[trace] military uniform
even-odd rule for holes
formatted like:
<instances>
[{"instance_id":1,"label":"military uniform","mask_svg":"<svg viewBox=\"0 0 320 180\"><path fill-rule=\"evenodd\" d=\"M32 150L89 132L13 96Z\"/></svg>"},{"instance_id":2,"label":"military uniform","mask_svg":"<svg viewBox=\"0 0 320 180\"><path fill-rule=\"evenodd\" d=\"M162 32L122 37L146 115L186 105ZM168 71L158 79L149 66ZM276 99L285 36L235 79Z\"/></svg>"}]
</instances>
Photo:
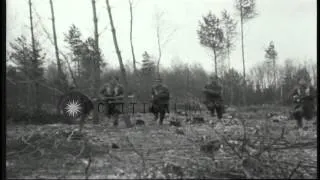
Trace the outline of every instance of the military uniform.
<instances>
[{"instance_id":1,"label":"military uniform","mask_svg":"<svg viewBox=\"0 0 320 180\"><path fill-rule=\"evenodd\" d=\"M214 116L216 111L219 119L221 119L224 111L224 109L222 97L222 88L218 83L216 79L217 78L211 78L211 82L207 83L204 88L203 91L205 96L205 100L204 103L208 109L211 113L212 116Z\"/></svg>"},{"instance_id":2,"label":"military uniform","mask_svg":"<svg viewBox=\"0 0 320 180\"><path fill-rule=\"evenodd\" d=\"M302 128L303 124L303 118L307 119L305 120L310 120L313 118L314 112L314 108L315 90L311 85L303 84L295 87L293 91L290 95L293 97L293 101L295 104L293 114L292 114L294 118L297 122L297 126L300 128Z\"/></svg>"},{"instance_id":3,"label":"military uniform","mask_svg":"<svg viewBox=\"0 0 320 180\"><path fill-rule=\"evenodd\" d=\"M150 109L150 111L154 114L155 118L155 120L157 120L160 113L160 120L159 124L161 125L163 124L163 120L166 112L169 113L169 106L170 94L168 89L167 86L166 86L162 84L160 79L158 79L157 81L156 79L156 84L152 86L152 105Z\"/></svg>"},{"instance_id":4,"label":"military uniform","mask_svg":"<svg viewBox=\"0 0 320 180\"><path fill-rule=\"evenodd\" d=\"M106 106L106 110L105 112L107 117L113 117L114 119L113 125L116 126L118 125L118 121L119 115L121 112L119 108L119 105L115 103L115 101L124 99L123 98L123 91L124 93L123 87L121 84L116 81L112 81L110 82L105 84L101 90L100 89L100 94L102 95L105 100Z\"/></svg>"}]
</instances>

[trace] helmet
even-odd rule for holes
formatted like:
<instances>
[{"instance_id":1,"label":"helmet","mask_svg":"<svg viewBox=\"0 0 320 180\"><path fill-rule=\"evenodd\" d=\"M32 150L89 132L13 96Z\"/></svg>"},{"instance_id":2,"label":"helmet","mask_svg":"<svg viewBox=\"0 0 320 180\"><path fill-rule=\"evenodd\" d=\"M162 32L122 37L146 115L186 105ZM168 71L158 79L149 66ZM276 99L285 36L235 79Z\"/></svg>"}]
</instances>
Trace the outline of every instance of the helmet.
<instances>
[{"instance_id":1,"label":"helmet","mask_svg":"<svg viewBox=\"0 0 320 180\"><path fill-rule=\"evenodd\" d=\"M212 76L211 75L209 79L211 80L209 81L218 81L219 79L217 75L213 75Z\"/></svg>"}]
</instances>

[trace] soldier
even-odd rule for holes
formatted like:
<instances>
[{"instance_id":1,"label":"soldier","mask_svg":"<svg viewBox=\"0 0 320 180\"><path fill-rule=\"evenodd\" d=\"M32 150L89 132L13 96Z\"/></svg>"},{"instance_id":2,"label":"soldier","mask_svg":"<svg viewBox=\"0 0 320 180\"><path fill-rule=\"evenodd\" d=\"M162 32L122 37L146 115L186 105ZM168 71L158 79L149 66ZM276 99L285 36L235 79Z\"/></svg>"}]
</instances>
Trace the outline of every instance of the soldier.
<instances>
[{"instance_id":1,"label":"soldier","mask_svg":"<svg viewBox=\"0 0 320 180\"><path fill-rule=\"evenodd\" d=\"M310 120L313 118L314 112L314 108L315 90L310 83L310 81L307 81L305 77L299 77L298 80L298 85L294 88L292 93L289 94L289 97L293 97L293 101L295 104L294 110L292 115L297 122L297 126L300 130L303 126L303 119Z\"/></svg>"},{"instance_id":2,"label":"soldier","mask_svg":"<svg viewBox=\"0 0 320 180\"><path fill-rule=\"evenodd\" d=\"M162 80L159 78L155 80L155 83L152 87L152 105L150 109L150 111L154 114L155 118L155 120L156 122L160 113L160 119L159 124L161 125L163 124L163 120L166 112L169 113L169 104L170 94L168 88L163 83L162 85Z\"/></svg>"},{"instance_id":3,"label":"soldier","mask_svg":"<svg viewBox=\"0 0 320 180\"><path fill-rule=\"evenodd\" d=\"M207 107L209 111L210 111L212 116L214 116L216 111L218 119L221 120L224 109L222 97L222 88L220 84L218 82L218 77L216 76L212 76L214 77L210 77L209 81L205 86L203 90L203 91L205 95L205 99L204 103Z\"/></svg>"},{"instance_id":4,"label":"soldier","mask_svg":"<svg viewBox=\"0 0 320 180\"><path fill-rule=\"evenodd\" d=\"M82 131L85 119L87 118L92 111L94 107L93 103L88 97L81 93L82 92L77 91L75 86L72 86L68 89L70 90L59 99L58 106L59 113L64 115L69 119L73 118L73 119L81 117L80 118L80 132Z\"/></svg>"},{"instance_id":5,"label":"soldier","mask_svg":"<svg viewBox=\"0 0 320 180\"><path fill-rule=\"evenodd\" d=\"M104 85L100 91L100 93L103 97L105 100L107 104L106 109L106 114L108 118L113 117L114 119L113 125L116 126L118 126L118 122L120 111L115 103L115 101L124 99L123 98L123 87L119 82L119 81L118 77L113 77L109 79L109 82Z\"/></svg>"}]
</instances>

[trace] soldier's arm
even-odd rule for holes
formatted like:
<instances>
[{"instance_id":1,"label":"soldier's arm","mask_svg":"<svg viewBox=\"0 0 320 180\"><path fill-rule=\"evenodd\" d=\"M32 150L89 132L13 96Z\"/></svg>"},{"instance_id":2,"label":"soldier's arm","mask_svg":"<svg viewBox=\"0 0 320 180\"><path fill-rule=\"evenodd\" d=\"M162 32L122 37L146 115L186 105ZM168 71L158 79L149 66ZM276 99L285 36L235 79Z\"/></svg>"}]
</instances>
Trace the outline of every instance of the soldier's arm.
<instances>
[{"instance_id":1,"label":"soldier's arm","mask_svg":"<svg viewBox=\"0 0 320 180\"><path fill-rule=\"evenodd\" d=\"M212 90L214 89L209 89L205 88L203 91L207 93L213 94L216 95L220 94L220 91Z\"/></svg>"},{"instance_id":2,"label":"soldier's arm","mask_svg":"<svg viewBox=\"0 0 320 180\"><path fill-rule=\"evenodd\" d=\"M105 86L104 88L103 86L102 89L101 87L99 91L100 95L101 95L105 94L106 90Z\"/></svg>"},{"instance_id":3,"label":"soldier's arm","mask_svg":"<svg viewBox=\"0 0 320 180\"><path fill-rule=\"evenodd\" d=\"M123 98L124 94L124 89L122 85L119 85L117 95L116 93L115 98Z\"/></svg>"},{"instance_id":4,"label":"soldier's arm","mask_svg":"<svg viewBox=\"0 0 320 180\"><path fill-rule=\"evenodd\" d=\"M289 92L288 97L290 99L294 96L298 94L297 91L298 87L296 86Z\"/></svg>"},{"instance_id":5,"label":"soldier's arm","mask_svg":"<svg viewBox=\"0 0 320 180\"><path fill-rule=\"evenodd\" d=\"M310 86L310 95L313 99L314 98L318 95L316 95L316 91L314 87L312 86Z\"/></svg>"}]
</instances>

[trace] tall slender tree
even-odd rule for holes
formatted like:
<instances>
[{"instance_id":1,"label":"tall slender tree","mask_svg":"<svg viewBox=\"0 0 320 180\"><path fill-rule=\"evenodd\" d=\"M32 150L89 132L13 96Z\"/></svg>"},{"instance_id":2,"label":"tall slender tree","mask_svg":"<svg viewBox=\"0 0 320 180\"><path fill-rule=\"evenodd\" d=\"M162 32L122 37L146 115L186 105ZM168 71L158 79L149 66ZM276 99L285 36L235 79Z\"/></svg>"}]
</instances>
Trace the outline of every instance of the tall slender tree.
<instances>
[{"instance_id":1,"label":"tall slender tree","mask_svg":"<svg viewBox=\"0 0 320 180\"><path fill-rule=\"evenodd\" d=\"M94 72L93 70L94 78L94 95L97 99L99 95L100 79L100 64L101 58L99 46L99 41L98 26L98 22L96 10L96 1L94 0L92 0L93 15L94 29L94 39L95 45L94 43L94 48L95 54L94 52L94 57L90 57L92 58L91 61L93 60L93 66ZM94 122L97 123L99 122L98 109L99 108L94 108Z\"/></svg>"},{"instance_id":2,"label":"tall slender tree","mask_svg":"<svg viewBox=\"0 0 320 180\"><path fill-rule=\"evenodd\" d=\"M69 27L68 34L67 32L64 36L64 41L68 43L70 47L70 51L71 50L74 57L72 60L75 64L76 66L76 70L77 78L80 79L81 77L81 59L83 52L84 47L83 49L84 44L81 38L82 35L78 27L77 27L73 24Z\"/></svg>"},{"instance_id":3,"label":"tall slender tree","mask_svg":"<svg viewBox=\"0 0 320 180\"><path fill-rule=\"evenodd\" d=\"M221 17L223 32L224 30L225 39L225 43L228 59L228 69L230 69L231 64L230 55L232 50L234 50L235 45L235 41L234 43L237 33L236 29L237 27L237 23L230 15L225 9L223 12L222 10L222 19Z\"/></svg>"},{"instance_id":4,"label":"tall slender tree","mask_svg":"<svg viewBox=\"0 0 320 180\"><path fill-rule=\"evenodd\" d=\"M124 84L124 120L126 124L127 127L132 127L132 126L128 112L129 112L128 95L128 83L126 75L126 72L121 55L117 40L116 32L113 21L112 16L109 0L106 0L107 9L109 17L114 44L117 54L119 62L122 80L122 81Z\"/></svg>"},{"instance_id":5,"label":"tall slender tree","mask_svg":"<svg viewBox=\"0 0 320 180\"><path fill-rule=\"evenodd\" d=\"M160 64L163 52L163 49L165 46L170 40L170 38L177 30L176 28L172 28L166 27L166 23L164 19L164 15L165 15L164 11L159 11L161 10L157 9L156 8L154 16L155 22L156 35L158 50L158 54L156 70L157 76L160 77ZM166 30L168 31L163 31Z\"/></svg>"},{"instance_id":6,"label":"tall slender tree","mask_svg":"<svg viewBox=\"0 0 320 180\"><path fill-rule=\"evenodd\" d=\"M273 75L273 84L275 88L277 86L276 81L276 61L278 53L277 52L275 49L274 43L272 40L269 44L268 48L265 49L265 57L267 61L268 62L272 63Z\"/></svg>"},{"instance_id":7,"label":"tall slender tree","mask_svg":"<svg viewBox=\"0 0 320 180\"><path fill-rule=\"evenodd\" d=\"M241 36L241 40L243 67L243 103L246 104L246 96L245 98L246 91L245 93L246 85L246 73L245 64L244 45L244 32L243 27L244 23L253 18L256 17L257 13L256 12L256 1L254 0L235 0L236 4L236 10L238 11L240 18Z\"/></svg>"},{"instance_id":8,"label":"tall slender tree","mask_svg":"<svg viewBox=\"0 0 320 180\"><path fill-rule=\"evenodd\" d=\"M243 73L244 81L246 78L245 64L244 45L244 32L243 27L244 23L245 23L250 20L257 16L256 7L256 0L235 0L236 2L236 10L238 11L240 18L241 36L242 57L243 63Z\"/></svg>"},{"instance_id":9,"label":"tall slender tree","mask_svg":"<svg viewBox=\"0 0 320 180\"><path fill-rule=\"evenodd\" d=\"M129 4L130 14L130 38L131 52L132 56L133 64L134 73L136 73L137 69L136 68L136 60L134 51L133 40L133 2L132 0L128 0Z\"/></svg>"},{"instance_id":10,"label":"tall slender tree","mask_svg":"<svg viewBox=\"0 0 320 180\"><path fill-rule=\"evenodd\" d=\"M61 89L66 90L67 80L66 82L66 77L63 71L62 72L61 61L59 55L59 50L57 40L56 30L55 19L54 9L52 0L49 0L51 12L52 27L53 33L54 45L55 49L55 53L57 64L58 75L57 73L58 84L59 88L63 88Z\"/></svg>"},{"instance_id":11,"label":"tall slender tree","mask_svg":"<svg viewBox=\"0 0 320 180\"><path fill-rule=\"evenodd\" d=\"M32 4L31 0L29 0L29 7L30 25L31 36L32 44L32 55L33 53L32 59L32 63L33 69L35 69L37 68L38 60L36 49L36 44L34 36L33 22L32 9ZM36 108L36 110L38 110L40 109L39 94L39 85L36 79L32 79L32 84L34 87L34 96ZM33 72L31 73L35 73L37 72ZM31 76L34 77L34 75Z\"/></svg>"},{"instance_id":12,"label":"tall slender tree","mask_svg":"<svg viewBox=\"0 0 320 180\"><path fill-rule=\"evenodd\" d=\"M203 16L203 22L200 21L199 24L200 28L197 31L200 40L200 44L208 48L213 51L214 56L215 68L215 74L218 75L217 62L219 56L223 55L224 51L224 36L222 28L220 26L220 19L217 17L211 12L210 12L206 15L208 16Z\"/></svg>"}]
</instances>

